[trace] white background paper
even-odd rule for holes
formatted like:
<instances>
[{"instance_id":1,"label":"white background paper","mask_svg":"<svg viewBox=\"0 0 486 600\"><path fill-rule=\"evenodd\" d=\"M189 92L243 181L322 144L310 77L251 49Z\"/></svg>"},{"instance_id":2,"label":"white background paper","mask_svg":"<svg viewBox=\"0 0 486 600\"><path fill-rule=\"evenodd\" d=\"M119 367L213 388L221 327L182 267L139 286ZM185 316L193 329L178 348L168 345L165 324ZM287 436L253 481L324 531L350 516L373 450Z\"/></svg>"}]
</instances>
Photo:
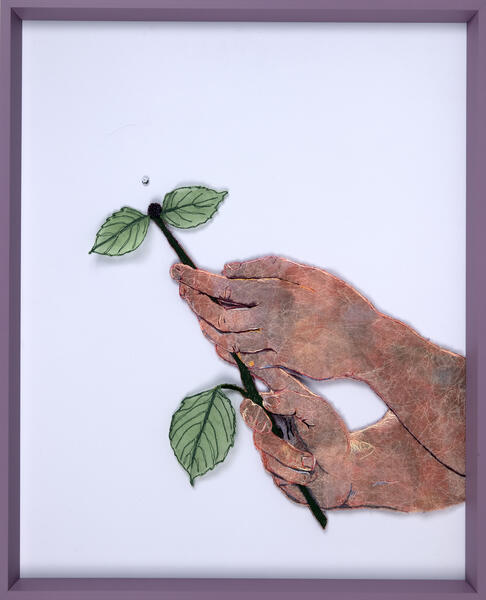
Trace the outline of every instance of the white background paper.
<instances>
[{"instance_id":1,"label":"white background paper","mask_svg":"<svg viewBox=\"0 0 486 600\"><path fill-rule=\"evenodd\" d=\"M231 192L215 220L200 230L179 236L199 265L218 271L226 261L273 253L324 267L355 285L381 310L409 323L425 336L455 351L465 352L465 135L466 25L78 23L24 22L23 81L21 576L143 576L464 578L464 505L424 516L365 510L329 513L329 529L323 534L307 510L292 504L273 486L239 418L236 443L226 462L192 488L168 445L170 416L185 395L223 381L238 382L236 371L216 357L167 273L175 258L158 230L152 226L141 250L117 260L88 254L98 227L110 213L126 204L142 210L172 188L185 184L204 184ZM334 382L311 385L329 398L354 429L382 416L385 407L364 384ZM139 182L146 173L151 179L148 188Z\"/></svg>"}]
</instances>

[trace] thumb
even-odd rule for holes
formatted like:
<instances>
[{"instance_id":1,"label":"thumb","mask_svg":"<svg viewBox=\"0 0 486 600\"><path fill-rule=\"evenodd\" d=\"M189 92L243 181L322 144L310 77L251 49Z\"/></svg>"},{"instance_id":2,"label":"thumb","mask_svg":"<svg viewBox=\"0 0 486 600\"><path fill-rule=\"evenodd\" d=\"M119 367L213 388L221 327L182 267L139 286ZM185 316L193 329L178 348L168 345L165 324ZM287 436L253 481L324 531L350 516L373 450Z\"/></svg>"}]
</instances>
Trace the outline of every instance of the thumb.
<instances>
[{"instance_id":1,"label":"thumb","mask_svg":"<svg viewBox=\"0 0 486 600\"><path fill-rule=\"evenodd\" d=\"M224 267L223 274L226 278L250 279L273 278L288 282L306 286L310 284L318 275L320 271L307 265L303 265L281 257L275 256L266 256L257 259L240 262L227 263Z\"/></svg>"},{"instance_id":2,"label":"thumb","mask_svg":"<svg viewBox=\"0 0 486 600\"><path fill-rule=\"evenodd\" d=\"M291 375L281 369L266 369L266 379L268 379L269 371L281 371L273 376L274 383L279 383L277 388L272 387L270 392L262 393L263 403L266 410L276 415L292 416L297 435L303 444L317 459L326 468L336 461L341 462L344 455L350 451L350 441L348 428L340 416L326 399L314 393L301 382Z\"/></svg>"}]
</instances>

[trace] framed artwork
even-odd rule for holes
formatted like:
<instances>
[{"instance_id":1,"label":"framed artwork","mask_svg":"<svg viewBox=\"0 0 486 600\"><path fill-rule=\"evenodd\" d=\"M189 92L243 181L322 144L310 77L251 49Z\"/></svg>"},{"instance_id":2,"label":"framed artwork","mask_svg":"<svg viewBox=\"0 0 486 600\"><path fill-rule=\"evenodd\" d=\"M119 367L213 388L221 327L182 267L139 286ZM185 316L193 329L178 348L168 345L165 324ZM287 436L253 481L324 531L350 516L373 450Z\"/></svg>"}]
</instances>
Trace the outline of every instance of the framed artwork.
<instances>
[{"instance_id":1,"label":"framed artwork","mask_svg":"<svg viewBox=\"0 0 486 600\"><path fill-rule=\"evenodd\" d=\"M481 161L484 142L482 4L385 2L237 3L77 2L2 2L2 171L3 375L2 594L34 597L278 597L374 598L378 593L414 598L482 596L482 576L479 567L482 548L481 389L483 172Z\"/></svg>"}]
</instances>

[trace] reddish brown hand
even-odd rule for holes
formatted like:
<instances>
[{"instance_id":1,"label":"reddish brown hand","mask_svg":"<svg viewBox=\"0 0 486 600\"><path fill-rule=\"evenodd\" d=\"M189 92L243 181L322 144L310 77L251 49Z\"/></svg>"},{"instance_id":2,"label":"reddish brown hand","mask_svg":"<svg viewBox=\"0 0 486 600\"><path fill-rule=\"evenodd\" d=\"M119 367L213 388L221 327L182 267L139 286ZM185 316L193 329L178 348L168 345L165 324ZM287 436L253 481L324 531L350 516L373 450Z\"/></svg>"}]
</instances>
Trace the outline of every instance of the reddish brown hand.
<instances>
[{"instance_id":1,"label":"reddish brown hand","mask_svg":"<svg viewBox=\"0 0 486 600\"><path fill-rule=\"evenodd\" d=\"M232 363L231 352L238 351L245 364L254 371L278 366L317 379L350 377L366 382L387 404L396 423L390 430L390 417L386 423L387 436L402 434L400 426L440 464L459 475L465 474L465 361L463 357L443 349L423 338L408 326L379 312L359 293L348 284L323 270L274 257L226 265L222 276L180 265L173 266L172 276L180 282L180 292L198 317L203 332L216 346L218 354ZM381 424L378 429L361 432L363 436L382 434ZM223 305L214 302L211 298L217 298Z\"/></svg>"},{"instance_id":2,"label":"reddish brown hand","mask_svg":"<svg viewBox=\"0 0 486 600\"><path fill-rule=\"evenodd\" d=\"M442 465L410 435L390 410L377 424L349 434L342 420L326 401L312 392L293 377L280 369L270 368L254 372L275 391L263 395L265 408L276 415L285 415L281 425L292 445L272 434L271 420L260 407L246 398L239 408L244 420L254 430L254 442L261 455L263 464L279 488L294 501L306 503L296 484L307 485L311 490L322 509L345 508L383 508L408 512L434 510L464 501L465 479Z\"/></svg>"},{"instance_id":3,"label":"reddish brown hand","mask_svg":"<svg viewBox=\"0 0 486 600\"><path fill-rule=\"evenodd\" d=\"M379 316L371 304L350 286L327 272L274 257L268 257L252 261L225 265L222 277L181 265L173 266L172 275L181 281L181 293L202 321L201 326L206 336L222 350L253 354L252 359L256 367L282 366L316 379L351 376L367 368L366 350L366 338L370 336L370 327ZM245 307L245 309L227 311L221 310L206 297L213 296Z\"/></svg>"}]
</instances>

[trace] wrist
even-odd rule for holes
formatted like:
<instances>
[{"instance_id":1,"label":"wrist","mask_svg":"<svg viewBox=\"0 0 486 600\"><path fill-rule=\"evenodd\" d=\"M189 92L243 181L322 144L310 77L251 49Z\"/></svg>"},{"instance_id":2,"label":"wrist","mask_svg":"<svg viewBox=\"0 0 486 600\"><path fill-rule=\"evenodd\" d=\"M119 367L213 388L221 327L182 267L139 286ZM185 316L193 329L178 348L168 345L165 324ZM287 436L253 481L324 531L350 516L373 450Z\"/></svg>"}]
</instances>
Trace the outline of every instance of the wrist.
<instances>
[{"instance_id":1,"label":"wrist","mask_svg":"<svg viewBox=\"0 0 486 600\"><path fill-rule=\"evenodd\" d=\"M374 321L369 330L369 347L363 369L352 376L367 383L391 410L407 430L437 461L459 475L464 475L465 413L465 360L462 356L441 348L418 334L407 325L389 317L382 317Z\"/></svg>"},{"instance_id":2,"label":"wrist","mask_svg":"<svg viewBox=\"0 0 486 600\"><path fill-rule=\"evenodd\" d=\"M410 364L410 359L424 351L428 342L408 326L397 320L377 312L377 316L370 324L365 339L366 349L362 356L359 367L353 376L367 383L373 387L382 379L386 371L399 363Z\"/></svg>"}]
</instances>

